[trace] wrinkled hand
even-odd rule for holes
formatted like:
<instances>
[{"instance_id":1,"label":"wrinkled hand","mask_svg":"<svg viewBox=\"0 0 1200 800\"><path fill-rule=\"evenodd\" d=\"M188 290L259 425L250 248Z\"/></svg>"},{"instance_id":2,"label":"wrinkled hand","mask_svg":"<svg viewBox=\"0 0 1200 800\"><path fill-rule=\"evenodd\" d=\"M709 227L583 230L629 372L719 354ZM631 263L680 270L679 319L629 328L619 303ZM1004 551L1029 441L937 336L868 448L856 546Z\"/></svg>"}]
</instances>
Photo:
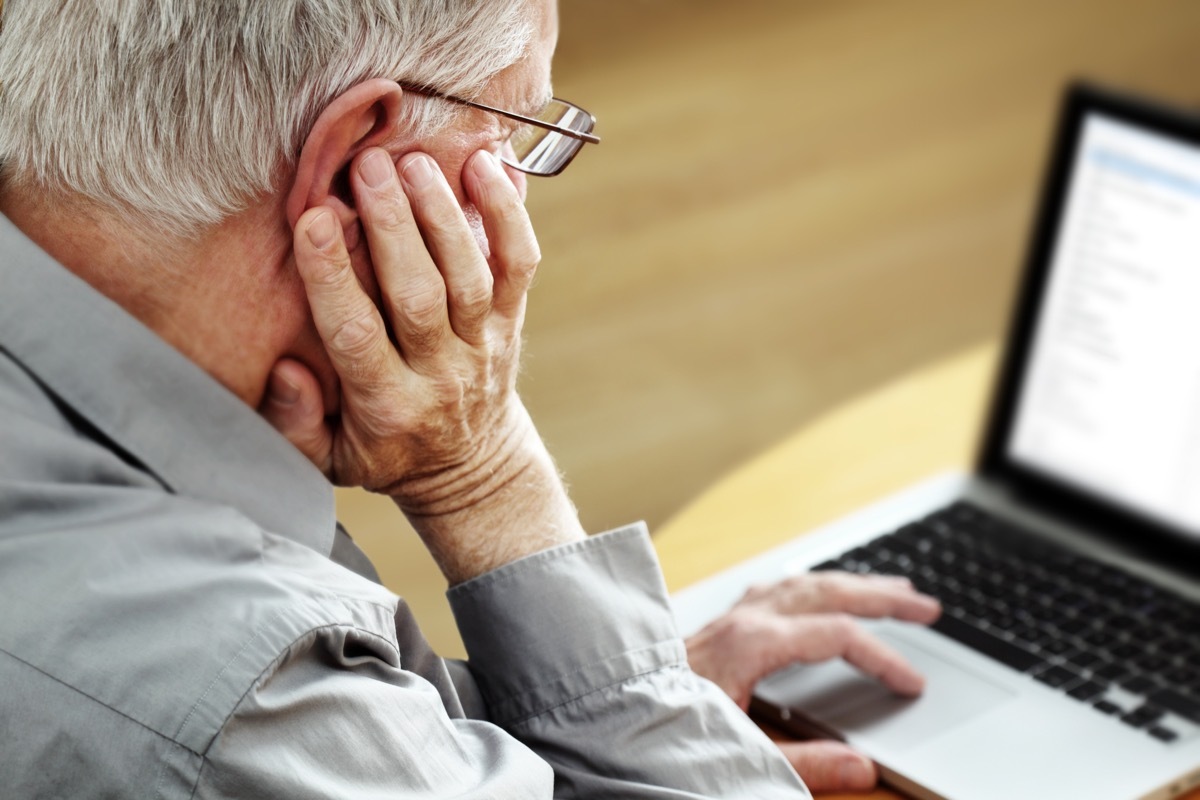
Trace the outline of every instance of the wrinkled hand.
<instances>
[{"instance_id":1,"label":"wrinkled hand","mask_svg":"<svg viewBox=\"0 0 1200 800\"><path fill-rule=\"evenodd\" d=\"M427 155L409 154L400 161L399 174L385 150L367 150L351 165L351 184L380 294L378 305L360 283L333 212L317 207L302 214L295 227L294 254L316 327L340 381L340 413L327 421L316 378L300 363L284 359L275 366L261 413L335 482L390 495L409 518L452 585L516 559L585 536L561 480L515 389L526 294L541 255L520 195L493 155L482 150L469 158L461 176L468 198L479 211L491 254L485 256L440 168Z\"/></svg>"},{"instance_id":2,"label":"wrinkled hand","mask_svg":"<svg viewBox=\"0 0 1200 800\"><path fill-rule=\"evenodd\" d=\"M378 308L359 283L333 212L318 206L303 214L295 228L294 254L316 325L340 379L341 414L330 423L320 411L314 378L296 362L282 361L272 375L271 397L289 394L292 402L266 402L263 414L335 482L392 495L407 512L434 514L471 504L491 487L497 471L533 430L514 390L526 293L541 255L518 192L493 156L480 151L463 171L463 184L481 215L491 247L490 260L481 250L452 191L436 164L427 156L411 153L400 162L399 174L385 150L369 150L355 160L351 182L381 296ZM379 171L374 186L369 178L371 166Z\"/></svg>"},{"instance_id":3,"label":"wrinkled hand","mask_svg":"<svg viewBox=\"0 0 1200 800\"><path fill-rule=\"evenodd\" d=\"M937 600L917 592L906 578L822 572L797 576L773 585L752 587L730 611L687 640L688 660L694 672L713 681L745 711L757 681L772 672L794 662L813 663L839 657L901 695L917 695L924 689L924 678L898 653L858 625L854 617L890 617L925 624L933 622L941 613ZM877 782L875 766L865 757L840 742L810 742L780 741L778 745L813 791L869 789Z\"/></svg>"}]
</instances>

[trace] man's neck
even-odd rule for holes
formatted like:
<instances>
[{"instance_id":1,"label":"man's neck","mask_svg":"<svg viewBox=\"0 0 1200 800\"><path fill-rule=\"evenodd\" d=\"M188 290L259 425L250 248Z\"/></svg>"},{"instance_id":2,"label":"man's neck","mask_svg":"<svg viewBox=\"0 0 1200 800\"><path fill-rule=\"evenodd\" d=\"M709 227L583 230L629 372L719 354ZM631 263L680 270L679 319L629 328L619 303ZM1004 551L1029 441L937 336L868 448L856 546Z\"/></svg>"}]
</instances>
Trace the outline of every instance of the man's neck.
<instances>
[{"instance_id":1,"label":"man's neck","mask_svg":"<svg viewBox=\"0 0 1200 800\"><path fill-rule=\"evenodd\" d=\"M288 252L289 233L283 224L274 236L260 233L271 229L267 225L253 224L253 212L231 219L191 240L181 241L140 233L121 221L119 215L70 198L47 199L44 194L7 188L0 192L0 211L54 259L122 307L249 404L257 405L269 370L279 353L270 352L272 341L269 314L262 314L262 303L269 300Z\"/></svg>"}]
</instances>

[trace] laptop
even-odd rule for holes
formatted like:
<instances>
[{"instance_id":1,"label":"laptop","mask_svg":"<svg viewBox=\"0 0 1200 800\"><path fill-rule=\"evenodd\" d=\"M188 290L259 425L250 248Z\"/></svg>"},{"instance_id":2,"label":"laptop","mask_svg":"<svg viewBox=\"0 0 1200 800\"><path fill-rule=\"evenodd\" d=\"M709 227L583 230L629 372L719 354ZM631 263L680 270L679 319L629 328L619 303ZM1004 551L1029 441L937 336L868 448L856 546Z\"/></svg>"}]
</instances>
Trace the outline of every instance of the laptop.
<instances>
[{"instance_id":1,"label":"laptop","mask_svg":"<svg viewBox=\"0 0 1200 800\"><path fill-rule=\"evenodd\" d=\"M1200 783L1200 118L1084 85L1067 90L1016 310L974 474L939 476L688 588L672 598L683 634L690 634L730 607L750 585L810 570L832 569L902 575L943 601L944 615L931 629L889 620L863 623L926 674L928 687L919 699L900 698L842 662L793 666L769 676L757 687L751 711L792 732L843 739L877 761L883 781L915 797L957 800L1172 798Z\"/></svg>"}]
</instances>

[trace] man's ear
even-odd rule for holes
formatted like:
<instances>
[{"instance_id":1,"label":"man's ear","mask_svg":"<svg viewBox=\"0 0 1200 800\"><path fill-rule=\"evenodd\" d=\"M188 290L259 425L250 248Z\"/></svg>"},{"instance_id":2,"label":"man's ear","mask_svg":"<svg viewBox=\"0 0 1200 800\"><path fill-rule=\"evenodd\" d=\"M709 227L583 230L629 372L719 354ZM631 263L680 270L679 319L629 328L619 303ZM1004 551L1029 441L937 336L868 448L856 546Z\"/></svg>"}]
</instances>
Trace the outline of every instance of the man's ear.
<instances>
[{"instance_id":1,"label":"man's ear","mask_svg":"<svg viewBox=\"0 0 1200 800\"><path fill-rule=\"evenodd\" d=\"M293 228L304 211L316 205L326 205L336 211L344 229L358 220L350 192L347 169L354 157L366 148L383 144L393 136L399 116L403 91L397 83L382 79L373 79L355 85L336 97L321 113L303 144L293 183L288 194L286 208L289 225Z\"/></svg>"}]
</instances>

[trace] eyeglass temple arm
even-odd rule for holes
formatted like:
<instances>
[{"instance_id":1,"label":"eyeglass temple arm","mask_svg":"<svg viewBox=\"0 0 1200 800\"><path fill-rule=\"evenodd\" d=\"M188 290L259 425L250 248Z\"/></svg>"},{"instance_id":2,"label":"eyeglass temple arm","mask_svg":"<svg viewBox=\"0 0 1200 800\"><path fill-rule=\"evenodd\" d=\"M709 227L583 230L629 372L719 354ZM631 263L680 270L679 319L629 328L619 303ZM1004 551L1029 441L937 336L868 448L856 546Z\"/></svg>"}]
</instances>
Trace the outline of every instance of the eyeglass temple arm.
<instances>
[{"instance_id":1,"label":"eyeglass temple arm","mask_svg":"<svg viewBox=\"0 0 1200 800\"><path fill-rule=\"evenodd\" d=\"M479 109L556 132L569 137L586 142L596 144L600 143L601 139L593 134L579 131L473 101L468 100L451 95L426 87L411 85L399 84L403 89L465 106ZM567 103L571 107L587 115L594 126L595 117L580 107Z\"/></svg>"}]
</instances>

